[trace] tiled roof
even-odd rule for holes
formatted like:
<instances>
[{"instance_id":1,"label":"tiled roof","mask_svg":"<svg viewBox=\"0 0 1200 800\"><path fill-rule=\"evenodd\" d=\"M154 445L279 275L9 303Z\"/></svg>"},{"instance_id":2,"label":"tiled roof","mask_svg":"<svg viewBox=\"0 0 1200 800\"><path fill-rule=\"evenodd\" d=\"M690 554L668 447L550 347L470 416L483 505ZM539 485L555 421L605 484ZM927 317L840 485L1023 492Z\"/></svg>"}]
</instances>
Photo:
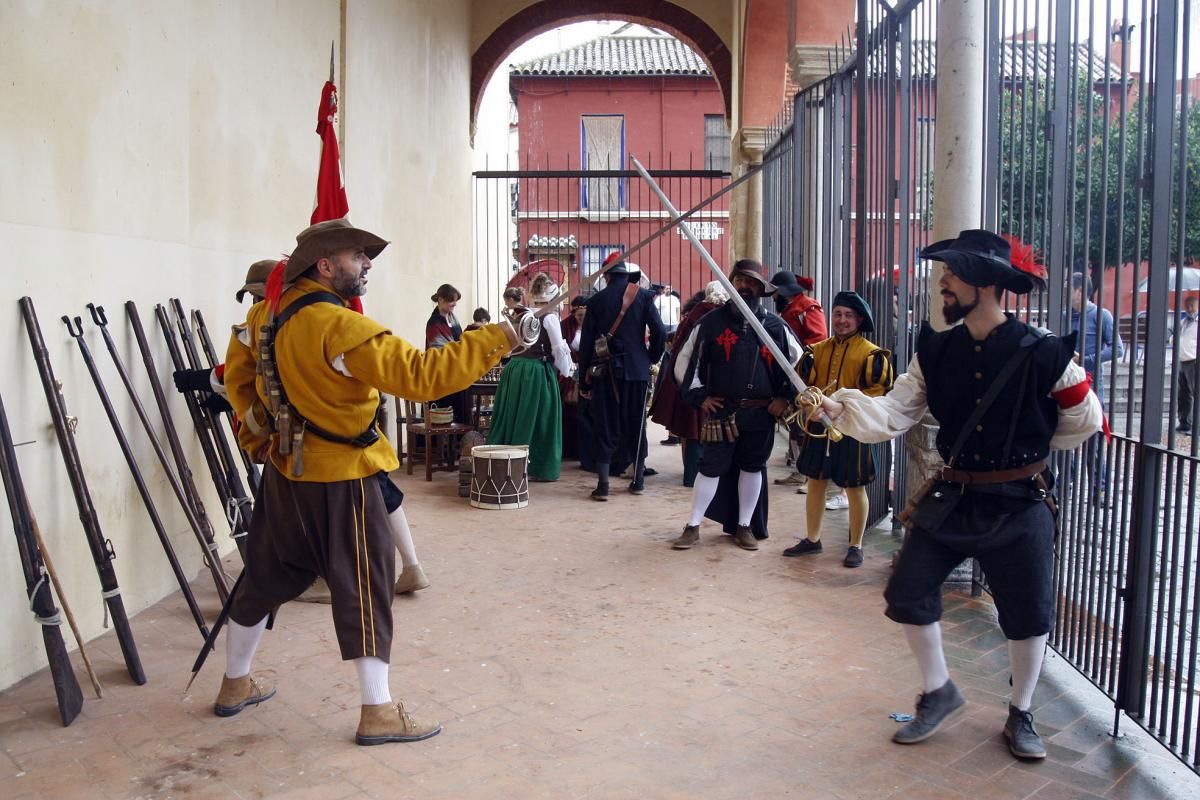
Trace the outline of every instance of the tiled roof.
<instances>
[{"instance_id":1,"label":"tiled roof","mask_svg":"<svg viewBox=\"0 0 1200 800\"><path fill-rule=\"evenodd\" d=\"M707 66L695 52L678 40L668 36L643 37L605 36L562 51L510 66L510 76L631 76L652 75L711 76Z\"/></svg>"},{"instance_id":2,"label":"tiled roof","mask_svg":"<svg viewBox=\"0 0 1200 800\"><path fill-rule=\"evenodd\" d=\"M1054 45L1050 43L1005 40L1001 49L1001 76L1003 81L1038 80L1047 80L1047 76L1053 72ZM1088 47L1080 45L1068 56L1073 69L1077 63L1080 70L1090 74L1094 83L1119 83L1121 77L1119 65L1109 62L1106 74L1104 53L1089 53ZM927 40L913 41L913 78L930 78L936 75L935 42ZM902 49L897 47L897 75L901 74Z\"/></svg>"}]
</instances>

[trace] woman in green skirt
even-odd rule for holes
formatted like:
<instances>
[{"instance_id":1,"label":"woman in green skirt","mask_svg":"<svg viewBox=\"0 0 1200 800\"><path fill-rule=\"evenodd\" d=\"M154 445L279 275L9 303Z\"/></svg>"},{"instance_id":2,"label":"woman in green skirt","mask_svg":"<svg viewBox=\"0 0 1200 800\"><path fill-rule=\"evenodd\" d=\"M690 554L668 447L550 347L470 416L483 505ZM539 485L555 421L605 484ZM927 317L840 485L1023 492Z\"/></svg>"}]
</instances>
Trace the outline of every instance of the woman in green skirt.
<instances>
[{"instance_id":1,"label":"woman in green skirt","mask_svg":"<svg viewBox=\"0 0 1200 800\"><path fill-rule=\"evenodd\" d=\"M542 332L536 344L511 358L502 373L494 404L488 443L494 445L529 445L528 472L531 482L556 481L560 475L562 414L561 399L556 372L569 377L574 369L569 348L563 338L557 314L552 312L542 317ZM563 295L546 273L539 273L529 285L529 300L534 309L561 304Z\"/></svg>"}]
</instances>

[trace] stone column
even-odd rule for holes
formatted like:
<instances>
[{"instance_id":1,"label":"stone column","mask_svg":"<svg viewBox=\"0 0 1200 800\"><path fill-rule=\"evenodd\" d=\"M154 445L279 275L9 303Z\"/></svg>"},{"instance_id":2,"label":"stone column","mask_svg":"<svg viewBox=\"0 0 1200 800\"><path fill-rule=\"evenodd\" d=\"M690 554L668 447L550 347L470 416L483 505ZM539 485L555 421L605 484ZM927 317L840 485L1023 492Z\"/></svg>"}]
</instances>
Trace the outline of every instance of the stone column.
<instances>
[{"instance_id":1,"label":"stone column","mask_svg":"<svg viewBox=\"0 0 1200 800\"><path fill-rule=\"evenodd\" d=\"M737 232L733 238L735 249L733 259L748 258L762 260L762 193L761 172L734 191L735 197L731 203L731 225ZM734 138L734 151L740 168L736 176L762 163L766 142L766 128L757 126L743 126Z\"/></svg>"},{"instance_id":2,"label":"stone column","mask_svg":"<svg viewBox=\"0 0 1200 800\"><path fill-rule=\"evenodd\" d=\"M812 185L796 188L805 195L794 200L803 210L801 234L802 249L799 255L800 263L789 265L794 270L804 265L810 274L819 274L819 268L825 252L824 243L821 238L820 223L826 198L821 194L821 185L819 181ZM791 82L804 90L829 76L835 48L823 45L797 44L790 50L788 60ZM809 133L805 141L796 143L798 157L806 159L809 175L820 175L823 165L823 111L815 110L808 114Z\"/></svg>"},{"instance_id":3,"label":"stone column","mask_svg":"<svg viewBox=\"0 0 1200 800\"><path fill-rule=\"evenodd\" d=\"M939 0L937 26L936 116L934 125L933 218L931 241L954 238L961 230L979 227L982 217L984 114L984 24L986 12L984 0ZM906 435L909 457L906 469L909 493L916 491L944 465L935 447L937 424L929 415ZM932 266L929 283L930 324L937 330L948 327L942 317L939 281L942 273L941 262L929 262ZM951 581L970 581L969 561L951 575Z\"/></svg>"}]
</instances>

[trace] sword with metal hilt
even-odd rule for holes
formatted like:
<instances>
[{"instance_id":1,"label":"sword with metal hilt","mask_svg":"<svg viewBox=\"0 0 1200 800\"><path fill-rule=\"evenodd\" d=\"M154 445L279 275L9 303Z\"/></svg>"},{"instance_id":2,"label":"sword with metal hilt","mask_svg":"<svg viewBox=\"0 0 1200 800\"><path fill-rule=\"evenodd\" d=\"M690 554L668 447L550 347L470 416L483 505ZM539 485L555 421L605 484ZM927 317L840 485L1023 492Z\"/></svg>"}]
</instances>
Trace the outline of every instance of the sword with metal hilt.
<instances>
[{"instance_id":1,"label":"sword with metal hilt","mask_svg":"<svg viewBox=\"0 0 1200 800\"><path fill-rule=\"evenodd\" d=\"M794 404L798 409L788 417L793 420L801 413L799 409L806 407L819 407L823 393L815 387L808 386L795 370L788 357L782 351L741 297L708 251L695 236L687 222L682 220L679 212L641 163L632 155L630 159L634 167L649 186L705 262L729 295L729 301L733 303L778 364L797 392ZM844 437L823 411L818 418L826 428L828 438L835 443Z\"/></svg>"}]
</instances>

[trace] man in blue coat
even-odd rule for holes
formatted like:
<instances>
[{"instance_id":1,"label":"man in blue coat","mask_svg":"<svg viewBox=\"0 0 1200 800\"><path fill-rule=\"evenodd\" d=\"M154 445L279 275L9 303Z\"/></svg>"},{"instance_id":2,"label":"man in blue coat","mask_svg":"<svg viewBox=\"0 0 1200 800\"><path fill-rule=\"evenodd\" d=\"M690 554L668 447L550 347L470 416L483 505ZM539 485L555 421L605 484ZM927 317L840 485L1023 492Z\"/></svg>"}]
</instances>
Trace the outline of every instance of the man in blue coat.
<instances>
[{"instance_id":1,"label":"man in blue coat","mask_svg":"<svg viewBox=\"0 0 1200 800\"><path fill-rule=\"evenodd\" d=\"M639 495L644 489L644 462L647 446L644 423L651 364L661 360L665 342L665 329L654 303L654 294L638 286L640 271L636 264L625 262L620 253L614 253L605 260L607 287L588 300L580 336L579 375L581 395L590 400L594 455L598 480L591 497L599 501L607 500L609 492L609 474L615 464L617 474L632 463L633 475L628 491Z\"/></svg>"}]
</instances>

